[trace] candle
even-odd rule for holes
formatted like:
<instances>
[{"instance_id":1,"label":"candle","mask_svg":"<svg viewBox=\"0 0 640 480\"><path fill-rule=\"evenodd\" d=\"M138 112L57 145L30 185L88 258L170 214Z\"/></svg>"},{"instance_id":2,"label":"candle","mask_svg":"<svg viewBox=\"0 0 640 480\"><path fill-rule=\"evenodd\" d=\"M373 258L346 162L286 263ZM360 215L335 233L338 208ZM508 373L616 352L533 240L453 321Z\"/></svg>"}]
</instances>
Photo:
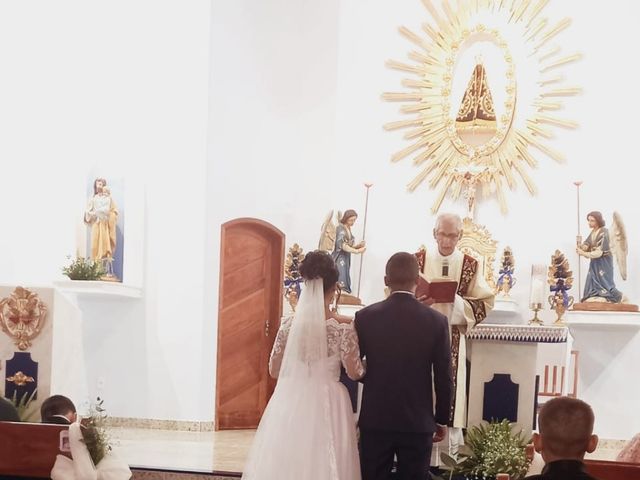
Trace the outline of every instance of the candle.
<instances>
[{"instance_id":1,"label":"candle","mask_svg":"<svg viewBox=\"0 0 640 480\"><path fill-rule=\"evenodd\" d=\"M532 281L530 300L532 304L542 304L544 297L544 285L541 279L534 278Z\"/></svg>"}]
</instances>

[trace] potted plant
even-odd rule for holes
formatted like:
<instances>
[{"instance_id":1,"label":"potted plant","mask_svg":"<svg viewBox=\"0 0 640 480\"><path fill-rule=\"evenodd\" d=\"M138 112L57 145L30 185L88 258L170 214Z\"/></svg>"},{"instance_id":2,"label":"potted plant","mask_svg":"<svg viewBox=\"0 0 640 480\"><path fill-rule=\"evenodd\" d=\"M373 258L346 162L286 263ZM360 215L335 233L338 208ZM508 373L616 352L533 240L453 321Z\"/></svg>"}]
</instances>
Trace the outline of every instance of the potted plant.
<instances>
[{"instance_id":1,"label":"potted plant","mask_svg":"<svg viewBox=\"0 0 640 480\"><path fill-rule=\"evenodd\" d=\"M91 280L93 281L98 280L106 273L101 262L82 257L79 257L71 261L69 265L62 268L62 273L67 276L72 280Z\"/></svg>"},{"instance_id":2,"label":"potted plant","mask_svg":"<svg viewBox=\"0 0 640 480\"><path fill-rule=\"evenodd\" d=\"M486 480L495 479L498 474L508 474L511 480L518 480L524 478L528 470L530 461L526 453L526 447L529 441L520 431L515 431L514 426L507 419L499 422L495 421L470 427L467 431L465 437L465 445L460 447L456 459L444 453L440 454L444 465L445 479L462 478L470 480Z\"/></svg>"},{"instance_id":3,"label":"potted plant","mask_svg":"<svg viewBox=\"0 0 640 480\"><path fill-rule=\"evenodd\" d=\"M14 392L11 400L17 411L21 422L36 422L39 417L40 412L34 400L37 391L36 387L31 394L25 391L18 399L18 394L17 390Z\"/></svg>"}]
</instances>

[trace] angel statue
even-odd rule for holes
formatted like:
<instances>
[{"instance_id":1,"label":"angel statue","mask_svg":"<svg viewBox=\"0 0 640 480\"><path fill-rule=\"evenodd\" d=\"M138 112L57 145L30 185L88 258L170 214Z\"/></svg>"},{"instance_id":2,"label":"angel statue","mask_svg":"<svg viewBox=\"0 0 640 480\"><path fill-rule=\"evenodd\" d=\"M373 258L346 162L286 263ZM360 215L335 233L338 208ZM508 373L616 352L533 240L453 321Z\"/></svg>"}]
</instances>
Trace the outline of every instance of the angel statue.
<instances>
[{"instance_id":1,"label":"angel statue","mask_svg":"<svg viewBox=\"0 0 640 480\"><path fill-rule=\"evenodd\" d=\"M585 241L577 246L576 251L580 256L591 259L581 302L598 302L621 303L624 295L616 287L614 281L614 266L613 259L614 255L622 278L626 281L627 275L627 261L628 247L625 229L620 214L614 211L611 231L611 235L605 224L602 214L598 211L593 211L587 214L587 219L591 232Z\"/></svg>"},{"instance_id":2,"label":"angel statue","mask_svg":"<svg viewBox=\"0 0 640 480\"><path fill-rule=\"evenodd\" d=\"M318 249L332 253L334 249L335 245L336 233L336 226L333 224L332 219L334 211L330 210L323 223L321 227L321 236L319 242ZM336 220L339 222L342 213L338 211Z\"/></svg>"},{"instance_id":3,"label":"angel statue","mask_svg":"<svg viewBox=\"0 0 640 480\"><path fill-rule=\"evenodd\" d=\"M322 226L322 232L319 244L319 249L323 250L330 251L339 273L339 277L338 282L343 292L351 294L352 290L350 272L352 254L362 254L366 249L364 240L356 244L351 230L357 219L357 214L355 210L349 209L342 214L338 212L337 218L338 224L334 225L331 219L333 215L333 210L328 214Z\"/></svg>"}]
</instances>

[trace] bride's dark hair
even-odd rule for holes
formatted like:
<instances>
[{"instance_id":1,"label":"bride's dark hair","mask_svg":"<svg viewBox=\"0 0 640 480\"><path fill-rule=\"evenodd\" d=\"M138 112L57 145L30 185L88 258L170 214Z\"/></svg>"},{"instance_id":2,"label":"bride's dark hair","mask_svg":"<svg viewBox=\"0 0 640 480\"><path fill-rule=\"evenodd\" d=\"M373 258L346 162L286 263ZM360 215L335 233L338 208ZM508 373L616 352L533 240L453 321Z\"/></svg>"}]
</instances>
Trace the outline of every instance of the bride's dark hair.
<instances>
[{"instance_id":1,"label":"bride's dark hair","mask_svg":"<svg viewBox=\"0 0 640 480\"><path fill-rule=\"evenodd\" d=\"M323 289L325 293L335 286L339 277L337 268L330 254L324 251L316 250L306 254L304 259L301 263L299 269L300 273L305 280L310 280L320 278L323 280Z\"/></svg>"}]
</instances>

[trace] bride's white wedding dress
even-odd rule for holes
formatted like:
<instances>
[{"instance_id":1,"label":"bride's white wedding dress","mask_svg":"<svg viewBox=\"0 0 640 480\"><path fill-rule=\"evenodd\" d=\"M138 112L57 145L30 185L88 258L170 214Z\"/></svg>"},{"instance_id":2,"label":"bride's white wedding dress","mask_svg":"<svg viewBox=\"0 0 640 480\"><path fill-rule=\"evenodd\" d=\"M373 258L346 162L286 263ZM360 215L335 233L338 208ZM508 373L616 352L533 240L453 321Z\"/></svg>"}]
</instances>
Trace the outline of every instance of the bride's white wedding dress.
<instances>
[{"instance_id":1,"label":"bride's white wedding dress","mask_svg":"<svg viewBox=\"0 0 640 480\"><path fill-rule=\"evenodd\" d=\"M269 365L270 373L278 378L277 386L263 415L244 469L243 480L357 480L361 479L354 414L347 390L339 380L341 363L345 368L349 377L356 380L364 376L364 368L361 361L357 335L352 321L346 322L324 318L324 306L321 280L307 281L294 317L283 320L272 351Z\"/></svg>"}]
</instances>

